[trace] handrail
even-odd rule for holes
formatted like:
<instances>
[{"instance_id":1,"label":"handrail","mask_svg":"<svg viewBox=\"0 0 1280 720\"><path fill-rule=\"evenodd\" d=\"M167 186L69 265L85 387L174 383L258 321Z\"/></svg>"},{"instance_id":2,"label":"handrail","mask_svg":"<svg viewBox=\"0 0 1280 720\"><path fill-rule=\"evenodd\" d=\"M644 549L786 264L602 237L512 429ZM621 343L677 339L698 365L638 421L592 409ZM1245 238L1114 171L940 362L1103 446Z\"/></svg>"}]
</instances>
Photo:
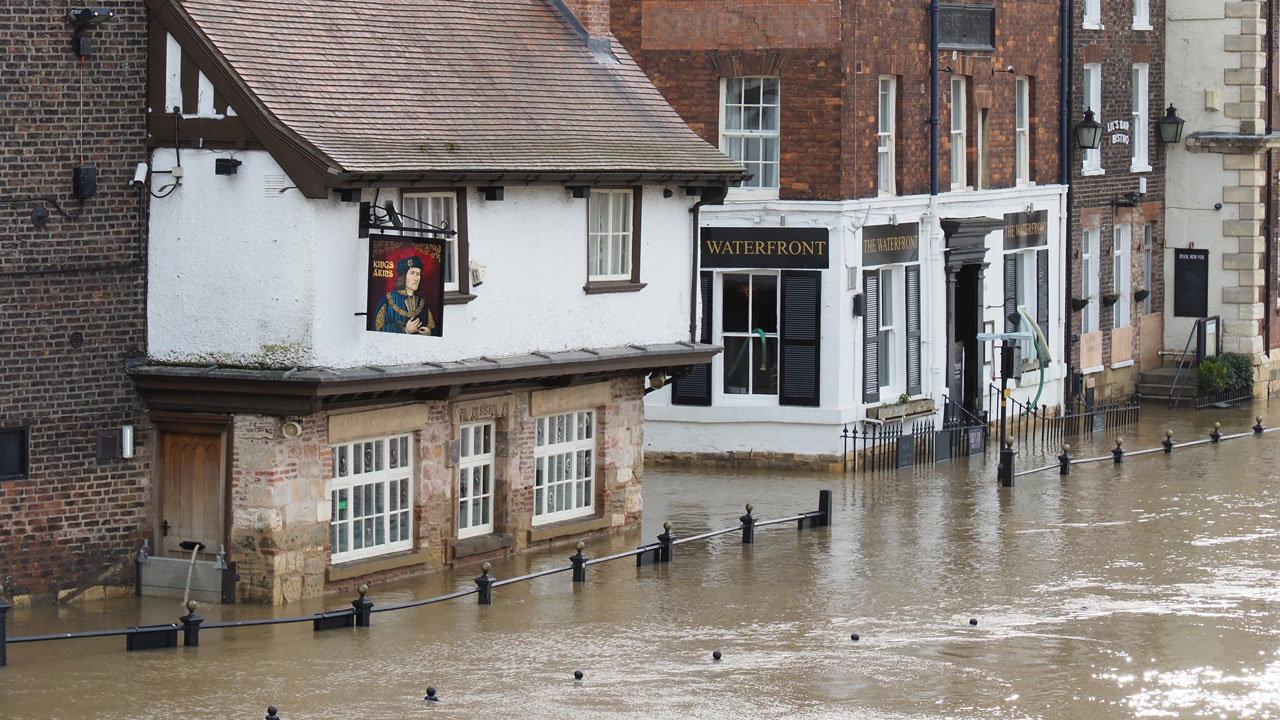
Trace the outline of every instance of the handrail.
<instances>
[{"instance_id":1,"label":"handrail","mask_svg":"<svg viewBox=\"0 0 1280 720\"><path fill-rule=\"evenodd\" d=\"M366 625L370 614L407 609L478 594L481 604L489 604L489 592L493 588L574 570L575 582L581 581L578 568L666 549L665 556L657 562L670 562L670 547L736 532L742 532L744 545L753 542L754 529L796 521L800 521L799 527L830 525L831 492L825 489L819 493L819 509L770 520L757 520L751 516L751 506L736 525L683 538L674 538L668 522L658 543L651 543L635 549L593 559L583 558L579 542L579 553L570 565L553 567L519 576L499 580L488 575L488 562L484 566L484 574L475 580L477 586L434 597L376 607L364 597L367 587L360 587L360 598L349 607L297 616L209 622L195 616L193 611L179 622L129 628L10 637L5 633L5 616L11 607L0 596L0 651L8 644L56 640L118 636L143 636L156 633L184 631L185 635L184 645L196 645L199 630L313 622L316 630ZM171 646L139 643L138 649ZM0 666L6 665L4 653L0 653ZM129 650L134 649L134 638L130 637Z\"/></svg>"},{"instance_id":2,"label":"handrail","mask_svg":"<svg viewBox=\"0 0 1280 720\"><path fill-rule=\"evenodd\" d=\"M1169 390L1169 409L1175 408L1180 398L1180 380L1192 339L1198 337L1198 331L1201 325L1208 318L1197 318L1193 323L1192 329L1184 346L1180 359L1177 371L1175 375L1174 381Z\"/></svg>"}]
</instances>

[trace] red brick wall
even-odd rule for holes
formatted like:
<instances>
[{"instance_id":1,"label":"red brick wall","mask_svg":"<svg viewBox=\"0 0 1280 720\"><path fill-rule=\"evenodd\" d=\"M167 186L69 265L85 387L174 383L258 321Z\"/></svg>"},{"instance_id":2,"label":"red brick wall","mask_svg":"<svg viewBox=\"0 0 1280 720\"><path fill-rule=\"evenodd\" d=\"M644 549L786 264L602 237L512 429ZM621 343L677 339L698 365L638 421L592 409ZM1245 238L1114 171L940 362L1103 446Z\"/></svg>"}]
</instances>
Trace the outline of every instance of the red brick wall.
<instances>
[{"instance_id":1,"label":"red brick wall","mask_svg":"<svg viewBox=\"0 0 1280 720\"><path fill-rule=\"evenodd\" d=\"M0 53L0 198L53 197L73 218L64 217L45 201L52 217L46 230L33 229L29 219L33 200L0 205L0 428L30 427L30 477L0 482L0 580L12 594L39 593L103 583L100 575L119 563L115 582L128 582L133 573L128 554L142 543L150 463L142 409L124 369L126 358L143 356L145 340L145 272L139 256L137 194L128 188L136 163L144 160L143 91L146 82L146 24L143 0L104 0L96 5L114 10L117 17L91 31L94 54L80 68L72 50L66 3L37 0L0 15L0 37L7 39ZM102 462L97 459L97 433L117 430L127 423L138 428L137 458ZM71 171L80 156L99 167L98 196L81 203L71 197ZM72 347L71 334L83 333L82 347Z\"/></svg>"},{"instance_id":2,"label":"red brick wall","mask_svg":"<svg viewBox=\"0 0 1280 720\"><path fill-rule=\"evenodd\" d=\"M785 199L837 199L873 196L876 192L876 123L878 79L881 74L898 76L898 182L901 195L929 192L929 17L925 4L796 0L741 2L733 0L612 0L612 30L690 126L710 143L718 144L719 78L750 74L779 75L782 98L780 196ZM1058 9L1056 3L997 2L997 50L993 53L941 53L941 65L970 76L970 129L977 107L990 107L992 187L1010 186L1013 181L1013 74L994 71L1014 66L1016 74L1033 76L1033 179L1042 184L1058 181ZM940 190L950 188L947 172L947 93L943 92L940 116ZM976 163L971 129L969 167ZM939 85L948 89L950 75L942 72Z\"/></svg>"},{"instance_id":3,"label":"red brick wall","mask_svg":"<svg viewBox=\"0 0 1280 720\"><path fill-rule=\"evenodd\" d=\"M1164 301L1163 254L1164 244L1163 204L1164 198L1165 147L1160 141L1155 126L1148 127L1150 172L1137 174L1130 171L1132 146L1110 142L1110 133L1104 132L1101 155L1105 175L1082 175L1082 152L1076 148L1073 137L1070 159L1072 209L1071 226L1071 297L1081 297L1081 258L1084 216L1100 218L1100 296L1114 292L1113 253L1116 220L1139 223L1132 226L1136 252L1131 256L1132 290L1140 289L1143 268L1141 222L1153 222L1153 254L1155 258L1151 296L1153 310L1161 313ZM1100 121L1105 127L1108 121L1132 118L1132 65L1136 62L1149 62L1149 120L1153 123L1164 115L1164 0L1150 0L1149 13L1153 31L1132 30L1132 3L1101 3L1103 30L1082 29L1083 3L1075 3L1074 30L1075 51L1072 68L1072 98L1069 118L1073 125L1082 119L1082 92L1083 64L1098 61L1102 66L1102 104ZM1103 334L1103 363L1110 365L1112 350L1113 307L1099 306L1099 327ZM1139 177L1146 177L1147 191L1138 208L1114 207L1114 201L1139 188ZM1080 334L1083 312L1070 312L1067 333ZM1080 370L1079 345L1073 343L1071 360L1074 370ZM1134 326L1135 347L1141 340L1135 315ZM1102 396L1113 394L1105 388L1099 390ZM1141 304L1130 300L1135 309Z\"/></svg>"},{"instance_id":4,"label":"red brick wall","mask_svg":"<svg viewBox=\"0 0 1280 720\"><path fill-rule=\"evenodd\" d=\"M565 0L566 4L574 13L592 37L606 37L609 33L610 0Z\"/></svg>"}]
</instances>

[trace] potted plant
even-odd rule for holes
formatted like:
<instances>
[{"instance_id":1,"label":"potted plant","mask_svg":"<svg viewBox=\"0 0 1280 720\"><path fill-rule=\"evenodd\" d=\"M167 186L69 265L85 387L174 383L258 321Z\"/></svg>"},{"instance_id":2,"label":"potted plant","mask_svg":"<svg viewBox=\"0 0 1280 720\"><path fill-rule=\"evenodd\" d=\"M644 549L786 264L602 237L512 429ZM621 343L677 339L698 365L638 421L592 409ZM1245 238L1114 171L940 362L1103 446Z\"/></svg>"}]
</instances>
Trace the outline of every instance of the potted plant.
<instances>
[{"instance_id":1,"label":"potted plant","mask_svg":"<svg viewBox=\"0 0 1280 720\"><path fill-rule=\"evenodd\" d=\"M1091 300L1091 297L1085 297L1083 298L1074 298L1070 299L1070 306L1073 311L1081 311L1086 307Z\"/></svg>"},{"instance_id":2,"label":"potted plant","mask_svg":"<svg viewBox=\"0 0 1280 720\"><path fill-rule=\"evenodd\" d=\"M890 421L912 416L930 413L934 410L934 402L932 398L926 398L910 399L905 393L900 395L897 401L892 403L885 403L875 407L867 408L867 414L868 418L884 421Z\"/></svg>"},{"instance_id":3,"label":"potted plant","mask_svg":"<svg viewBox=\"0 0 1280 720\"><path fill-rule=\"evenodd\" d=\"M1140 289L1134 292L1134 297L1135 301L1142 302L1146 300L1150 295L1150 291L1146 289Z\"/></svg>"},{"instance_id":4,"label":"potted plant","mask_svg":"<svg viewBox=\"0 0 1280 720\"><path fill-rule=\"evenodd\" d=\"M1114 305L1118 300L1120 296L1119 293L1110 293L1102 296L1102 302L1104 307L1109 307Z\"/></svg>"}]
</instances>

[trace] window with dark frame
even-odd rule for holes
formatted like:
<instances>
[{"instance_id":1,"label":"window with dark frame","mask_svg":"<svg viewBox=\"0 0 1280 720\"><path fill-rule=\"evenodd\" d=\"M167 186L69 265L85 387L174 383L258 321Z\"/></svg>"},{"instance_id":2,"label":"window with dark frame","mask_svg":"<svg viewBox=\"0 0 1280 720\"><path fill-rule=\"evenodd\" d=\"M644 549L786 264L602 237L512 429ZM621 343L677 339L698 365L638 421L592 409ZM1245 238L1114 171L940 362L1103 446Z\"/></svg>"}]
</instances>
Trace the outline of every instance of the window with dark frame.
<instances>
[{"instance_id":1,"label":"window with dark frame","mask_svg":"<svg viewBox=\"0 0 1280 720\"><path fill-rule=\"evenodd\" d=\"M588 201L588 280L584 290L589 293L634 291L644 287L640 280L641 187L625 188L590 188Z\"/></svg>"},{"instance_id":2,"label":"window with dark frame","mask_svg":"<svg viewBox=\"0 0 1280 720\"><path fill-rule=\"evenodd\" d=\"M995 5L983 5L956 3L939 3L939 50L995 51Z\"/></svg>"},{"instance_id":3,"label":"window with dark frame","mask_svg":"<svg viewBox=\"0 0 1280 720\"><path fill-rule=\"evenodd\" d=\"M23 479L29 476L29 429L25 427L18 428L0 429L0 479Z\"/></svg>"}]
</instances>

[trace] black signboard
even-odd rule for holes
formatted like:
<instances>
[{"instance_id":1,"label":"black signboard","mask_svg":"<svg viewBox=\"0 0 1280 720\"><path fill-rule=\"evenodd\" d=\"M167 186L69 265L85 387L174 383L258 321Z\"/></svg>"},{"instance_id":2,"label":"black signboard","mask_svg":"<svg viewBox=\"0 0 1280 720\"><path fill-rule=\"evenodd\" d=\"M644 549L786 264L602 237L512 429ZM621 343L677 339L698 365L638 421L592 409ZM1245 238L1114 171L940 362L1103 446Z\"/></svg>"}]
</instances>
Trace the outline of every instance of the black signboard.
<instances>
[{"instance_id":1,"label":"black signboard","mask_svg":"<svg viewBox=\"0 0 1280 720\"><path fill-rule=\"evenodd\" d=\"M1207 250L1187 249L1174 249L1174 315L1185 317L1206 317L1208 313L1208 275L1209 267Z\"/></svg>"},{"instance_id":2,"label":"black signboard","mask_svg":"<svg viewBox=\"0 0 1280 720\"><path fill-rule=\"evenodd\" d=\"M1048 210L1039 210L1034 212L1008 213L1004 215L1003 237L1005 250L1016 250L1047 245L1048 237Z\"/></svg>"},{"instance_id":3,"label":"black signboard","mask_svg":"<svg viewBox=\"0 0 1280 720\"><path fill-rule=\"evenodd\" d=\"M995 21L993 5L982 5L951 3L939 3L939 48L945 50L994 50Z\"/></svg>"},{"instance_id":4,"label":"black signboard","mask_svg":"<svg viewBox=\"0 0 1280 720\"><path fill-rule=\"evenodd\" d=\"M825 269L829 267L828 229L824 228L770 228L709 227L701 229L701 268L744 268Z\"/></svg>"},{"instance_id":5,"label":"black signboard","mask_svg":"<svg viewBox=\"0 0 1280 720\"><path fill-rule=\"evenodd\" d=\"M903 223L905 224L864 226L862 230L862 262L865 267L887 264L911 262L919 259L919 223Z\"/></svg>"},{"instance_id":6,"label":"black signboard","mask_svg":"<svg viewBox=\"0 0 1280 720\"><path fill-rule=\"evenodd\" d=\"M898 438L897 448L896 467L901 468L910 467L914 465L915 440L915 435L904 435Z\"/></svg>"}]
</instances>

